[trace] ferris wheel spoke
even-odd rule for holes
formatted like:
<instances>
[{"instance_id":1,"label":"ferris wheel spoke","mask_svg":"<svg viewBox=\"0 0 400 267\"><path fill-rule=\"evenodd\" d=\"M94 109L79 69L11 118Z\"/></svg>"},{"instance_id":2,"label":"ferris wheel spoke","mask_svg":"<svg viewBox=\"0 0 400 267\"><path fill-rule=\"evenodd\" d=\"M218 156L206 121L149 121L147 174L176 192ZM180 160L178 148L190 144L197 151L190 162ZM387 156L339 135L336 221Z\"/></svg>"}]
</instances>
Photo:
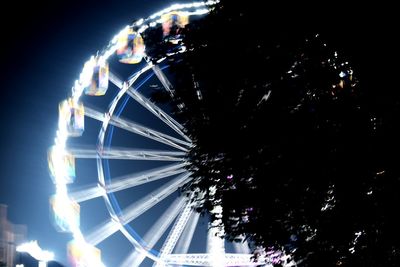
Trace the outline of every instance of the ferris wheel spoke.
<instances>
[{"instance_id":1,"label":"ferris wheel spoke","mask_svg":"<svg viewBox=\"0 0 400 267\"><path fill-rule=\"evenodd\" d=\"M162 261L156 256L149 251L144 248L133 236L128 233L127 229L126 229L123 227L122 226L120 230L123 234L128 240L129 241L133 244L136 250L137 251L142 255L144 255L156 262ZM130 266L129 264L128 266Z\"/></svg>"},{"instance_id":2,"label":"ferris wheel spoke","mask_svg":"<svg viewBox=\"0 0 400 267\"><path fill-rule=\"evenodd\" d=\"M151 169L144 172L131 174L113 178L111 183L104 186L101 186L99 183L86 186L82 188L78 188L75 190L70 192L69 195L70 197L79 203L88 200L96 198L102 196L106 193L111 193L116 192L130 188L147 183L178 174L182 173L187 170L183 168L188 164L186 163L180 163L178 164L173 164L160 168Z\"/></svg>"},{"instance_id":3,"label":"ferris wheel spoke","mask_svg":"<svg viewBox=\"0 0 400 267\"><path fill-rule=\"evenodd\" d=\"M165 123L172 129L180 135L186 140L191 143L191 139L184 134L183 131L184 127L167 114L154 104L147 99L142 95L131 87L127 90L127 94L129 95L143 106L152 113Z\"/></svg>"},{"instance_id":4,"label":"ferris wheel spoke","mask_svg":"<svg viewBox=\"0 0 400 267\"><path fill-rule=\"evenodd\" d=\"M123 88L123 81L113 73L110 70L109 75L109 81L110 81L116 86L121 89Z\"/></svg>"},{"instance_id":5,"label":"ferris wheel spoke","mask_svg":"<svg viewBox=\"0 0 400 267\"><path fill-rule=\"evenodd\" d=\"M69 194L70 198L79 203L96 198L101 196L106 193L103 187L98 184L94 184L89 186L85 186L84 188L80 188L70 192Z\"/></svg>"},{"instance_id":6,"label":"ferris wheel spoke","mask_svg":"<svg viewBox=\"0 0 400 267\"><path fill-rule=\"evenodd\" d=\"M125 130L148 138L165 144L176 148L183 151L187 152L189 150L184 147L192 147L191 143L173 137L168 135L138 124L129 120L120 118L121 117L112 116L109 120L110 124ZM89 107L85 107L85 115L96 120L103 122L106 118L106 114L98 111Z\"/></svg>"},{"instance_id":7,"label":"ferris wheel spoke","mask_svg":"<svg viewBox=\"0 0 400 267\"><path fill-rule=\"evenodd\" d=\"M108 220L95 227L88 235L88 242L95 245L103 241L117 231L120 230L121 226L126 224L130 222L139 216L170 195L174 192L181 186L188 182L190 178L191 173L187 172L177 177L171 181L134 203L129 206L122 211L120 216L114 219Z\"/></svg>"},{"instance_id":8,"label":"ferris wheel spoke","mask_svg":"<svg viewBox=\"0 0 400 267\"><path fill-rule=\"evenodd\" d=\"M113 219L109 219L94 228L86 237L86 241L90 244L95 246L96 245L104 240L116 232L120 229L120 224L116 221Z\"/></svg>"},{"instance_id":9,"label":"ferris wheel spoke","mask_svg":"<svg viewBox=\"0 0 400 267\"><path fill-rule=\"evenodd\" d=\"M200 217L200 213L196 212L192 212L188 222L183 232L176 245L174 252L177 253L184 254L188 252L189 248L190 245L193 238L194 233Z\"/></svg>"},{"instance_id":10,"label":"ferris wheel spoke","mask_svg":"<svg viewBox=\"0 0 400 267\"><path fill-rule=\"evenodd\" d=\"M147 171L144 173L131 175L113 179L112 183L106 186L107 192L110 193L119 191L134 187L140 185L158 180L164 178L183 173L187 171L184 167L188 164L184 163L178 164L170 165L161 169L157 169L153 171Z\"/></svg>"},{"instance_id":11,"label":"ferris wheel spoke","mask_svg":"<svg viewBox=\"0 0 400 267\"><path fill-rule=\"evenodd\" d=\"M187 200L183 197L180 197L174 200L174 201L168 208L159 218L147 232L142 239L146 242L146 249L151 250L172 223L184 206ZM139 266L145 258L147 256L136 249L125 259L121 267L132 267Z\"/></svg>"},{"instance_id":12,"label":"ferris wheel spoke","mask_svg":"<svg viewBox=\"0 0 400 267\"><path fill-rule=\"evenodd\" d=\"M132 87L129 87L126 92L129 95L136 101L156 116L162 121L165 123L172 129L180 135L187 141L191 143L191 139L184 134L183 131L184 127L161 109L146 98L136 90ZM119 78L114 75L112 75L113 78L109 80L115 84L115 85L121 89L125 88L123 86L123 82Z\"/></svg>"},{"instance_id":13,"label":"ferris wheel spoke","mask_svg":"<svg viewBox=\"0 0 400 267\"><path fill-rule=\"evenodd\" d=\"M110 148L104 149L100 151L95 149L77 148L68 148L67 151L72 155L77 158L96 159L100 158L103 159L108 159L131 160L144 160L167 161L185 161L184 156L187 154L183 152L173 151L145 150L131 149L122 149Z\"/></svg>"},{"instance_id":14,"label":"ferris wheel spoke","mask_svg":"<svg viewBox=\"0 0 400 267\"><path fill-rule=\"evenodd\" d=\"M167 91L173 96L174 94L173 87L171 83L165 75L163 71L162 71L158 65L154 65L152 68L157 77L165 89Z\"/></svg>"},{"instance_id":15,"label":"ferris wheel spoke","mask_svg":"<svg viewBox=\"0 0 400 267\"><path fill-rule=\"evenodd\" d=\"M164 243L160 251L159 257L162 259L167 255L172 253L173 250L186 225L190 217L190 216L193 212L193 204L189 201L188 201L185 206L185 207L180 214L178 218L175 222ZM164 264L156 263L152 266L156 266L159 267L164 266Z\"/></svg>"},{"instance_id":16,"label":"ferris wheel spoke","mask_svg":"<svg viewBox=\"0 0 400 267\"><path fill-rule=\"evenodd\" d=\"M139 71L134 74L127 82L128 87L132 86L132 85L140 76L154 66L150 63L149 63ZM109 81L110 81L119 88L122 89L124 85L124 81L123 81L116 75L110 71L109 74Z\"/></svg>"},{"instance_id":17,"label":"ferris wheel spoke","mask_svg":"<svg viewBox=\"0 0 400 267\"><path fill-rule=\"evenodd\" d=\"M145 212L177 190L180 187L187 183L191 178L191 173L187 172L180 175L166 184L159 188L155 190L140 200L132 204L123 211L120 219L123 224L129 223L130 222Z\"/></svg>"},{"instance_id":18,"label":"ferris wheel spoke","mask_svg":"<svg viewBox=\"0 0 400 267\"><path fill-rule=\"evenodd\" d=\"M133 250L124 260L120 266L121 267L134 267L139 266L146 257L147 256L142 253L139 253L138 250Z\"/></svg>"}]
</instances>

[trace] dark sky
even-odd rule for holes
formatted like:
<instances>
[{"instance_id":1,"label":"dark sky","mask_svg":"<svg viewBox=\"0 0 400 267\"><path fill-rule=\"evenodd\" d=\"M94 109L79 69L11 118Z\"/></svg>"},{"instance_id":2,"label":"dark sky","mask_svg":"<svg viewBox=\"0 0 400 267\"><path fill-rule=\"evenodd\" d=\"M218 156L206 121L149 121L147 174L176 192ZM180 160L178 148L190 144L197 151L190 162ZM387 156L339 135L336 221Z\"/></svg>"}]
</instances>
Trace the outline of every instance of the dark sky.
<instances>
[{"instance_id":1,"label":"dark sky","mask_svg":"<svg viewBox=\"0 0 400 267\"><path fill-rule=\"evenodd\" d=\"M13 1L8 8L2 8L0 19L2 39L1 44L1 70L0 75L1 93L0 120L1 124L0 139L0 202L9 205L9 217L12 222L28 225L28 238L32 240L36 239L43 248L53 250L59 258L64 260L65 244L69 239L69 235L56 233L49 219L48 198L54 191L47 167L47 148L53 144L57 123L57 107L59 102L68 96L71 87L81 71L83 63L93 54L104 46L123 27L138 18L145 17L173 3L186 1L159 0L155 1L138 0L122 1L84 1L68 1L62 0L49 3L35 1L29 4ZM394 55L388 52L393 45L392 40L394 25L389 10L386 17L386 8L374 10L372 6L366 11L356 6L352 10L335 14L332 27L337 31L338 44L348 37L347 51L353 51L352 55L357 63L367 69L364 76L372 75L370 59L376 66L376 75L381 75L385 72L379 64L384 64L384 60ZM372 83L378 84L379 80L371 76ZM352 27L346 22L346 18L351 18ZM338 31L341 26L344 31Z\"/></svg>"},{"instance_id":2,"label":"dark sky","mask_svg":"<svg viewBox=\"0 0 400 267\"><path fill-rule=\"evenodd\" d=\"M49 211L48 198L54 191L47 167L47 148L53 144L56 130L58 113L58 103L70 94L70 89L81 70L85 61L98 50L108 43L110 39L126 25L141 17L146 17L159 10L179 1L166 0L159 1L132 0L128 1L91 1L72 1L32 2L28 4L13 2L9 8L2 8L0 19L2 36L1 49L1 70L0 75L1 93L0 120L1 124L0 139L0 202L8 205L9 219L14 223L28 225L28 239L37 240L43 248L53 250L58 258L64 261L65 255L65 244L71 237L67 234L61 234L55 231L49 219Z\"/></svg>"}]
</instances>

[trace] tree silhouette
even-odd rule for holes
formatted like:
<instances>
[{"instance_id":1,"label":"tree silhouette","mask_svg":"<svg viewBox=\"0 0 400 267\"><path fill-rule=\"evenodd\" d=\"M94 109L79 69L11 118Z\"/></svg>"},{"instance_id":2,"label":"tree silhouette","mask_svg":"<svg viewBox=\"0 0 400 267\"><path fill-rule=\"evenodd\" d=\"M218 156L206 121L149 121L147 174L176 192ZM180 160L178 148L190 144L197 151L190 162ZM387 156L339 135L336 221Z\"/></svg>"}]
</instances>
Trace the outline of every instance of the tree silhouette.
<instances>
[{"instance_id":1,"label":"tree silhouette","mask_svg":"<svg viewBox=\"0 0 400 267\"><path fill-rule=\"evenodd\" d=\"M398 150L399 95L392 98L380 95L378 90L368 91L357 78L357 70L353 70L347 59L329 43L336 38L332 32L323 31L319 34L308 28L294 27L268 27L273 19L265 20L257 8L246 7L226 1L222 1L208 16L192 23L183 30L183 41L188 51L168 61L175 76L174 89L175 114L184 124L195 145L188 155L194 179L184 190L197 193L197 200L204 203L203 212L209 212L217 204L222 204L223 210L222 222L228 239L240 242L244 235L255 247L260 246L273 250L283 250L293 256L300 266L400 266L400 232L397 226L400 222L396 215L400 202L398 191L400 187L399 168L392 153ZM151 55L156 59L161 50L153 50ZM172 49L170 44L164 43L163 50ZM154 100L167 99L155 94ZM346 44L338 45L346 51ZM377 99L383 100L377 106Z\"/></svg>"}]
</instances>

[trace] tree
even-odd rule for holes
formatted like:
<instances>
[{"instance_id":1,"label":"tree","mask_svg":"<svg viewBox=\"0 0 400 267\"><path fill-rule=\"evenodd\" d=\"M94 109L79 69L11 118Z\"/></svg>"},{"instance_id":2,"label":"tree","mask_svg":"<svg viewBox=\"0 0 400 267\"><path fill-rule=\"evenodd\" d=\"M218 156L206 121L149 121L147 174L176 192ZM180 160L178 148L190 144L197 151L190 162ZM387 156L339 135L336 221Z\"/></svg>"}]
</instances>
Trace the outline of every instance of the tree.
<instances>
[{"instance_id":1,"label":"tree","mask_svg":"<svg viewBox=\"0 0 400 267\"><path fill-rule=\"evenodd\" d=\"M333 49L331 43L337 44L335 32L323 31L319 34L307 27L269 27L273 19L265 20L258 8L246 7L226 1L222 1L209 16L193 23L183 30L183 41L188 51L169 63L176 76L174 83L176 115L183 122L195 145L188 155L194 180L185 190L200 193L197 200L204 203L203 211L211 211L218 201L223 207L223 222L227 239L240 241L243 235L255 245L278 250L282 249L293 255L300 266L398 266L400 262L399 221L394 211L399 208L399 168L391 152L399 148L397 120L399 116L399 95L388 98L380 96L378 91L367 91L358 80L346 57ZM384 100L385 106L374 105L376 98ZM345 51L347 45L340 45Z\"/></svg>"}]
</instances>

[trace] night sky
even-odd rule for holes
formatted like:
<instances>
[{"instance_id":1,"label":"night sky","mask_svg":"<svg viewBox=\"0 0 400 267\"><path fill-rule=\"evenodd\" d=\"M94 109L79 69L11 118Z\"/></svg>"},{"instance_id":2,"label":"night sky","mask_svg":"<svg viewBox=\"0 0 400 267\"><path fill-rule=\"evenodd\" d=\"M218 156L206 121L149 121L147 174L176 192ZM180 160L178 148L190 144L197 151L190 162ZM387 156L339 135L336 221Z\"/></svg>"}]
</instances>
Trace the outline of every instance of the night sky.
<instances>
[{"instance_id":1,"label":"night sky","mask_svg":"<svg viewBox=\"0 0 400 267\"><path fill-rule=\"evenodd\" d=\"M126 1L95 1L89 0L83 4L78 1L54 1L50 4L46 3L25 4L17 2L10 3L10 8L2 8L0 20L2 32L1 50L1 72L0 76L1 92L0 120L1 124L0 139L0 202L9 205L9 219L14 223L28 225L28 240L38 240L41 247L55 252L57 259L65 262L65 244L70 238L68 234L61 234L55 231L49 219L49 211L48 198L54 191L53 185L48 173L47 162L47 148L53 144L57 125L58 111L58 103L69 95L71 86L79 74L85 61L93 54L104 46L122 28L136 19L147 16L173 3L186 1L159 0L155 1L136 0ZM381 9L373 10L371 6L367 12L360 7L354 7L354 14L344 13L337 13L332 26L338 33L337 44L347 43L347 51L353 51L349 57L365 71L361 73L368 88L387 83L391 76L390 69L385 65L393 55L388 48L394 47L392 30L394 25L390 15L382 19L385 14ZM351 18L350 27L345 18ZM373 72L372 64L377 66ZM361 21L355 18L361 15ZM12 18L5 18L6 13Z\"/></svg>"}]
</instances>

